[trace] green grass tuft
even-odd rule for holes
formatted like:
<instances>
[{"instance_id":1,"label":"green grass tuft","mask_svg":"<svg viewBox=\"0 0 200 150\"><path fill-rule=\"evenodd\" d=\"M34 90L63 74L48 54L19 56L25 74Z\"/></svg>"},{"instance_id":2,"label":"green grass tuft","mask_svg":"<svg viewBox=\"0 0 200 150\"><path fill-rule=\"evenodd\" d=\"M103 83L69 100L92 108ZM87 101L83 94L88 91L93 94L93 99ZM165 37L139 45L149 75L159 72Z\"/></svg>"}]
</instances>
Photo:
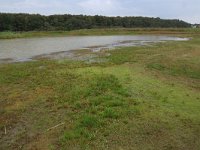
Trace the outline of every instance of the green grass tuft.
<instances>
[{"instance_id":1,"label":"green grass tuft","mask_svg":"<svg viewBox=\"0 0 200 150\"><path fill-rule=\"evenodd\" d=\"M111 108L106 108L104 112L103 113L103 117L106 118L116 119L120 117L120 114L118 112Z\"/></svg>"},{"instance_id":2,"label":"green grass tuft","mask_svg":"<svg viewBox=\"0 0 200 150\"><path fill-rule=\"evenodd\" d=\"M100 123L97 117L90 115L85 115L81 117L81 120L78 126L80 127L89 128L94 128L99 126L100 124Z\"/></svg>"}]
</instances>

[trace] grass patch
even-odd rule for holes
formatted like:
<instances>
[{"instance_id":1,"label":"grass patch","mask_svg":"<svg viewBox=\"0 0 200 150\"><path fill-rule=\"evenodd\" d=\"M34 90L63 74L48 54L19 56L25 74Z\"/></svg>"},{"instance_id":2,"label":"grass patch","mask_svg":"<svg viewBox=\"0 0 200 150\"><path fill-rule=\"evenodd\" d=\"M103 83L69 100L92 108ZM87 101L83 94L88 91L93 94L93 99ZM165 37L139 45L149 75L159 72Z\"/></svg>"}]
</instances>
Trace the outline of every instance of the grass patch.
<instances>
[{"instance_id":1,"label":"grass patch","mask_svg":"<svg viewBox=\"0 0 200 150\"><path fill-rule=\"evenodd\" d=\"M146 67L154 69L161 71L165 70L165 66L164 66L161 64L155 63L151 63L153 64L150 64Z\"/></svg>"},{"instance_id":2,"label":"grass patch","mask_svg":"<svg viewBox=\"0 0 200 150\"><path fill-rule=\"evenodd\" d=\"M114 51L110 51L111 55L108 58L108 62L101 63L87 64L83 62L59 61L44 61L9 64L0 64L0 136L0 145L1 149L29 149L33 147L37 149L73 149L139 149L191 149L198 150L200 143L200 109L200 82L199 77L200 53L200 37L197 31L190 31L183 29L170 29L166 31L163 29L160 33L164 32L184 35L193 37L192 41L176 42L171 42L156 44L151 46L123 48ZM138 31L131 29L131 31L125 30L119 32L119 34L123 33L141 32L142 29ZM147 29L144 33L148 32L155 33L159 31ZM101 30L91 30L92 34L97 34ZM108 32L118 33L113 29ZM63 122L65 124L55 127L55 126ZM103 34L108 31L102 29ZM78 31L83 34L87 31ZM8 131L5 135L5 127ZM54 127L51 131L47 129Z\"/></svg>"},{"instance_id":3,"label":"grass patch","mask_svg":"<svg viewBox=\"0 0 200 150\"><path fill-rule=\"evenodd\" d=\"M200 33L200 30L198 29L182 28L177 29L173 28L169 29L171 28L107 28L103 29L85 29L69 31L41 31L23 32L0 32L0 39L4 39L23 38L42 37L50 37L69 36L75 36L80 35L78 36L95 35L124 35L143 34L157 34L180 35L185 35L187 36L189 34L195 35Z\"/></svg>"},{"instance_id":4,"label":"grass patch","mask_svg":"<svg viewBox=\"0 0 200 150\"><path fill-rule=\"evenodd\" d=\"M103 113L103 117L105 118L109 118L116 119L121 115L114 110L115 109L110 108L106 108L104 112Z\"/></svg>"},{"instance_id":5,"label":"grass patch","mask_svg":"<svg viewBox=\"0 0 200 150\"><path fill-rule=\"evenodd\" d=\"M81 119L81 120L78 126L81 127L88 128L92 128L100 126L99 125L99 120L94 116L88 115L84 115Z\"/></svg>"}]
</instances>

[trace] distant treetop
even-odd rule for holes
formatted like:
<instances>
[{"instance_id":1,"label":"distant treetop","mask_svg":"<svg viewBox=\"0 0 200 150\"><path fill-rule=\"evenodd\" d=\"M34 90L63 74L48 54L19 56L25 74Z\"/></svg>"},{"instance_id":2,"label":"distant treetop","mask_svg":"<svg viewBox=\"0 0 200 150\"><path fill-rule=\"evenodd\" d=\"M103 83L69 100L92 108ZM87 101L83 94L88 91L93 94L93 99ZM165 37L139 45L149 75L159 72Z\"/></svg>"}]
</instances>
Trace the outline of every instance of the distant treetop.
<instances>
[{"instance_id":1,"label":"distant treetop","mask_svg":"<svg viewBox=\"0 0 200 150\"><path fill-rule=\"evenodd\" d=\"M67 14L63 15L55 15L45 16L37 14L24 14L20 13L18 14L4 13L0 13L0 31L41 31L63 30L66 31L80 29L103 28L121 27L126 28L187 28L192 26L188 23L177 19L173 20L156 18L144 17L113 17L97 16L99 15L94 16L78 15L71 15Z\"/></svg>"}]
</instances>

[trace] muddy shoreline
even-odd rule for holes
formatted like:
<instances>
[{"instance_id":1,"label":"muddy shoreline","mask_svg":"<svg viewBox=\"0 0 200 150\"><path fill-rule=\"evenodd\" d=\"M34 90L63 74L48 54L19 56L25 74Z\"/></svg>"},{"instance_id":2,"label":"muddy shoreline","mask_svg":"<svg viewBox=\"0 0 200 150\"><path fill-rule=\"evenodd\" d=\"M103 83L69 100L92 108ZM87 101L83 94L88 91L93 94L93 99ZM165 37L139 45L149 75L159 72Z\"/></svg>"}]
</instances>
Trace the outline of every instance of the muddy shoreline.
<instances>
[{"instance_id":1,"label":"muddy shoreline","mask_svg":"<svg viewBox=\"0 0 200 150\"><path fill-rule=\"evenodd\" d=\"M110 51L118 48L125 47L144 46L149 46L153 44L158 43L169 41L181 41L190 40L186 38L175 38L169 37L165 36L167 37L154 37L154 39L150 40L140 40L142 39L134 40L121 40L114 42L110 42L110 44L101 45L101 44L94 46L85 46L78 49L67 49L62 51L56 50L54 51L56 52L49 52L49 53L44 51L44 54L41 54L37 55L37 53L32 55L35 55L31 57L27 57L25 56L21 58L9 58L11 57L5 58L0 59L0 63L13 63L20 62L35 61L43 59L54 59L52 60L65 59L75 60L86 61L93 61L94 58L96 58L103 53L103 55L110 55L109 52ZM24 52L28 53L32 53L28 51L26 51ZM76 43L71 43L72 45ZM46 48L48 47L43 47ZM42 47L41 50L42 52Z\"/></svg>"}]
</instances>

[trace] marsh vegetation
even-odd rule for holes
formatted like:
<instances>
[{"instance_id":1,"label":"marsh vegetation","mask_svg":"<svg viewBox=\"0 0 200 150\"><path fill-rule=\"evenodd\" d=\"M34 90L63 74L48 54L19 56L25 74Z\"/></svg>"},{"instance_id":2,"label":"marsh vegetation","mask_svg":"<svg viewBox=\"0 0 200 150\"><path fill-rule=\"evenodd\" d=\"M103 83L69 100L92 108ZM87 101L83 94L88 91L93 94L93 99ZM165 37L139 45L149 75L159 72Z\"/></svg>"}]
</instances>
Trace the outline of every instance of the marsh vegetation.
<instances>
[{"instance_id":1,"label":"marsh vegetation","mask_svg":"<svg viewBox=\"0 0 200 150\"><path fill-rule=\"evenodd\" d=\"M137 47L126 47L110 51L110 55L99 55L98 59L105 59L108 61L88 63L84 61L74 61L66 59L58 60L42 60L31 62L8 64L0 64L0 140L0 149L137 149L160 149L181 150L185 149L198 150L200 143L200 52L200 37L199 30L178 29L168 30L162 29L158 34L167 33L176 36L188 37L192 39L188 41L170 41L163 43L157 43L149 46ZM157 34L158 30L131 31L122 29L124 30L110 30L110 33L116 34L127 33L139 33ZM93 29L91 33L105 33ZM87 33L84 31L75 31L81 33ZM106 50L101 53L107 53Z\"/></svg>"}]
</instances>

